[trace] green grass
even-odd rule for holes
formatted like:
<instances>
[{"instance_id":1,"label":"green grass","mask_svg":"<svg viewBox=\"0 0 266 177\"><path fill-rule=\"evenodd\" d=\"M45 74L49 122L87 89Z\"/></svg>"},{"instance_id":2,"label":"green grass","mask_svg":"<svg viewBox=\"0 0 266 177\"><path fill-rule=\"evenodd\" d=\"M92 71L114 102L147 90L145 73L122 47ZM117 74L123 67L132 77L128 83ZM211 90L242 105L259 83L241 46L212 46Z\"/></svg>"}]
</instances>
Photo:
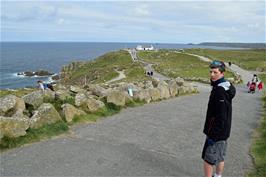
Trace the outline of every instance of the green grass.
<instances>
[{"instance_id":1,"label":"green grass","mask_svg":"<svg viewBox=\"0 0 266 177\"><path fill-rule=\"evenodd\" d=\"M261 80L265 85L266 83L266 74L259 74L258 76L260 80L261 78Z\"/></svg>"},{"instance_id":2,"label":"green grass","mask_svg":"<svg viewBox=\"0 0 266 177\"><path fill-rule=\"evenodd\" d=\"M77 69L71 72L69 77L64 79L63 82L67 84L74 84L81 85L85 83L85 76L86 78L86 82L89 83L94 84L103 83L112 79L118 76L119 75L115 70L121 71L124 70L126 77L125 81L137 81L150 79L144 75L144 70L141 64L136 62L132 61L131 57L127 51L120 50L120 51L113 52L107 53L102 56L101 56L94 60L84 63Z\"/></svg>"},{"instance_id":3,"label":"green grass","mask_svg":"<svg viewBox=\"0 0 266 177\"><path fill-rule=\"evenodd\" d=\"M69 130L67 123L66 123L63 121L59 121L55 123L48 125L48 124L41 127L37 129L31 129L31 128L26 131L28 133L24 136L14 138L4 137L3 137L0 144L0 149L1 151L4 150L11 148L19 147L19 146L30 143L37 142L43 139L45 139L53 137L53 136L61 134Z\"/></svg>"},{"instance_id":4,"label":"green grass","mask_svg":"<svg viewBox=\"0 0 266 177\"><path fill-rule=\"evenodd\" d=\"M21 97L38 89L29 89L21 88L23 89L9 90L0 90L0 97L2 97L10 94L15 95L18 97Z\"/></svg>"},{"instance_id":5,"label":"green grass","mask_svg":"<svg viewBox=\"0 0 266 177\"><path fill-rule=\"evenodd\" d=\"M221 60L228 62L230 61L236 64L242 68L249 70L256 70L257 68L266 71L266 50L264 49L259 49L231 50L224 50L204 49L186 49L185 51L189 53L192 53L200 55L205 56L212 59Z\"/></svg>"},{"instance_id":6,"label":"green grass","mask_svg":"<svg viewBox=\"0 0 266 177\"><path fill-rule=\"evenodd\" d=\"M171 78L181 77L184 78L191 78L195 77L199 78L208 79L209 77L209 63L200 60L196 57L188 55L181 53L175 53L174 51L168 50L159 50L158 52L150 51L144 51L138 52L139 57L146 61L154 64L154 69L158 72L162 74ZM226 77L233 77L233 74L230 72L226 72Z\"/></svg>"},{"instance_id":7,"label":"green grass","mask_svg":"<svg viewBox=\"0 0 266 177\"><path fill-rule=\"evenodd\" d=\"M251 153L254 158L255 165L255 169L249 174L249 177L265 177L266 175L266 93L265 93L263 98L264 106L264 113L260 126L256 131L256 136L254 139L251 149Z\"/></svg>"},{"instance_id":8,"label":"green grass","mask_svg":"<svg viewBox=\"0 0 266 177\"><path fill-rule=\"evenodd\" d=\"M61 110L61 106L64 104L68 103L72 105L75 105L75 101L74 97L67 97L67 98L63 100L57 99L53 99L46 97L45 96L43 102L46 103L51 103L59 113Z\"/></svg>"}]
</instances>

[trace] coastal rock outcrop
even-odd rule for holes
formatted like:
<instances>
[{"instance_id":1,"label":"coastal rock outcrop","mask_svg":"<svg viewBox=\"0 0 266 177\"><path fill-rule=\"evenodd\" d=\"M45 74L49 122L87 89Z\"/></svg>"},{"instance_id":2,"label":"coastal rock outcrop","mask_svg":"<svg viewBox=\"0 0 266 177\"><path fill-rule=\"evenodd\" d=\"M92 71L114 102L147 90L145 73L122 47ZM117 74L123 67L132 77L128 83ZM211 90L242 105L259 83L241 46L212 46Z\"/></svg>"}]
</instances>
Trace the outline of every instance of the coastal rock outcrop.
<instances>
[{"instance_id":1,"label":"coastal rock outcrop","mask_svg":"<svg viewBox=\"0 0 266 177\"><path fill-rule=\"evenodd\" d=\"M124 106L126 102L126 98L124 93L116 90L114 90L110 92L107 97L107 103L112 103L119 106Z\"/></svg>"},{"instance_id":2,"label":"coastal rock outcrop","mask_svg":"<svg viewBox=\"0 0 266 177\"><path fill-rule=\"evenodd\" d=\"M29 124L29 119L21 117L8 117L0 116L0 139L4 137L4 136L11 137L17 137L22 136L26 134L26 130L29 128L30 122Z\"/></svg>"},{"instance_id":3,"label":"coastal rock outcrop","mask_svg":"<svg viewBox=\"0 0 266 177\"><path fill-rule=\"evenodd\" d=\"M170 97L170 95L168 85L165 81L160 81L157 87L159 89L161 96L162 99L166 98L166 99Z\"/></svg>"},{"instance_id":4,"label":"coastal rock outcrop","mask_svg":"<svg viewBox=\"0 0 266 177\"><path fill-rule=\"evenodd\" d=\"M0 115L2 116L6 116L10 117L14 114L19 111L22 112L25 110L25 104L23 100L23 99L20 98L15 96L16 95L6 95L8 96L1 97L0 100Z\"/></svg>"},{"instance_id":5,"label":"coastal rock outcrop","mask_svg":"<svg viewBox=\"0 0 266 177\"><path fill-rule=\"evenodd\" d=\"M160 90L157 88L152 88L148 90L149 92L150 98L151 96L152 101L156 101L161 99L161 97Z\"/></svg>"},{"instance_id":6,"label":"coastal rock outcrop","mask_svg":"<svg viewBox=\"0 0 266 177\"><path fill-rule=\"evenodd\" d=\"M39 110L35 111L33 115L30 119L30 128L38 128L46 124L51 124L56 122L62 120L59 114L56 110L52 104L48 103L44 103L37 109Z\"/></svg>"},{"instance_id":7,"label":"coastal rock outcrop","mask_svg":"<svg viewBox=\"0 0 266 177\"><path fill-rule=\"evenodd\" d=\"M59 89L61 90L56 90L55 93L55 99L64 100L68 98L71 98L72 97L68 91L67 90Z\"/></svg>"},{"instance_id":8,"label":"coastal rock outcrop","mask_svg":"<svg viewBox=\"0 0 266 177\"><path fill-rule=\"evenodd\" d=\"M35 91L33 92L32 92L22 97L22 98L26 104L31 105L29 106L33 106L34 109L37 109L43 102L43 95L42 91Z\"/></svg>"},{"instance_id":9,"label":"coastal rock outcrop","mask_svg":"<svg viewBox=\"0 0 266 177\"><path fill-rule=\"evenodd\" d=\"M133 97L135 99L139 100L143 100L147 103L149 103L151 100L152 99L148 89L144 89L134 92Z\"/></svg>"},{"instance_id":10,"label":"coastal rock outcrop","mask_svg":"<svg viewBox=\"0 0 266 177\"><path fill-rule=\"evenodd\" d=\"M78 109L72 105L67 103L65 104L64 104L61 106L63 115L64 115L66 121L68 122L72 122L72 121L75 116L83 115L87 114L83 111Z\"/></svg>"},{"instance_id":11,"label":"coastal rock outcrop","mask_svg":"<svg viewBox=\"0 0 266 177\"><path fill-rule=\"evenodd\" d=\"M48 72L50 71L43 70L39 70L37 71L33 72L35 71L28 71L17 73L17 75L22 75L30 77L35 76L50 76L54 74L55 73Z\"/></svg>"},{"instance_id":12,"label":"coastal rock outcrop","mask_svg":"<svg viewBox=\"0 0 266 177\"><path fill-rule=\"evenodd\" d=\"M178 86L176 80L170 80L168 85L169 87L169 92L171 97L175 97L177 95L178 91Z\"/></svg>"},{"instance_id":13,"label":"coastal rock outcrop","mask_svg":"<svg viewBox=\"0 0 266 177\"><path fill-rule=\"evenodd\" d=\"M86 94L84 93L78 93L77 95L76 93L75 100L75 104L76 106L80 106L88 101L86 100L88 99Z\"/></svg>"},{"instance_id":14,"label":"coastal rock outcrop","mask_svg":"<svg viewBox=\"0 0 266 177\"><path fill-rule=\"evenodd\" d=\"M102 101L94 99L95 98L89 98L89 100L88 98L86 102L88 110L91 112L95 112L104 107L105 105Z\"/></svg>"}]
</instances>

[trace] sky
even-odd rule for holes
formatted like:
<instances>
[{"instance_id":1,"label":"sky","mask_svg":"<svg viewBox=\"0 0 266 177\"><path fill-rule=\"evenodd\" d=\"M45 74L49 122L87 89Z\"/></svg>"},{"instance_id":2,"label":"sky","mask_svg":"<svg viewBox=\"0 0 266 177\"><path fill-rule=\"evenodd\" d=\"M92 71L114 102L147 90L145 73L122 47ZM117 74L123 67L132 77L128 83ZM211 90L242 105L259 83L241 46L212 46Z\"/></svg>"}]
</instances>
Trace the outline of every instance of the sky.
<instances>
[{"instance_id":1,"label":"sky","mask_svg":"<svg viewBox=\"0 0 266 177\"><path fill-rule=\"evenodd\" d=\"M265 0L240 1L220 0L193 0L182 1L180 0L172 1L74 1L61 0L53 1L49 0L45 1L25 1L1 0L1 41L69 41L92 42L132 42L167 43L189 43L212 42L233 42L254 43L266 41L265 24Z\"/></svg>"}]
</instances>

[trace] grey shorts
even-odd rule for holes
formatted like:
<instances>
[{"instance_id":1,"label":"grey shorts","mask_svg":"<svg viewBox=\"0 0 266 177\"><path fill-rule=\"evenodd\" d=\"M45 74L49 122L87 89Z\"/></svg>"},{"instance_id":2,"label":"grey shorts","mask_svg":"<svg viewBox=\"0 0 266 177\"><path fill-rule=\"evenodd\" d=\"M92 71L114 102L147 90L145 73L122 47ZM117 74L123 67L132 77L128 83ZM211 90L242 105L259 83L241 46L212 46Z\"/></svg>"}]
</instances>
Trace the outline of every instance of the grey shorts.
<instances>
[{"instance_id":1,"label":"grey shorts","mask_svg":"<svg viewBox=\"0 0 266 177\"><path fill-rule=\"evenodd\" d=\"M206 139L203 150L202 155L202 159L208 163L212 165L217 165L219 163L224 161L226 153L227 146L227 142L225 141L219 141L215 142L212 144L208 143L207 139Z\"/></svg>"}]
</instances>

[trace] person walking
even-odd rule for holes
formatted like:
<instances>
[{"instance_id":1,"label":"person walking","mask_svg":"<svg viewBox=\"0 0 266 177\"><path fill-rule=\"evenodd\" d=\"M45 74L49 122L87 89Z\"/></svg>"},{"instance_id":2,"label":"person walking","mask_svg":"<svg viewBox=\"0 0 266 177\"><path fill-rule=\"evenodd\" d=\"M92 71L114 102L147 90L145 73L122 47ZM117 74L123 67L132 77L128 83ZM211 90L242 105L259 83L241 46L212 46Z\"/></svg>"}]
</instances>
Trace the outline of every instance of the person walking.
<instances>
[{"instance_id":1,"label":"person walking","mask_svg":"<svg viewBox=\"0 0 266 177\"><path fill-rule=\"evenodd\" d=\"M225 80L224 76L225 70L225 64L221 61L214 61L210 63L210 77L212 89L209 99L206 117L203 133L206 135L206 139L204 145L202 153L202 158L204 161L204 169L205 177L212 177L213 173L213 168L215 165L216 169L214 177L221 177L224 169L224 162L226 153L227 145L227 140L230 136L232 115L232 100L236 94L236 90L234 86L230 82Z\"/></svg>"}]
</instances>

